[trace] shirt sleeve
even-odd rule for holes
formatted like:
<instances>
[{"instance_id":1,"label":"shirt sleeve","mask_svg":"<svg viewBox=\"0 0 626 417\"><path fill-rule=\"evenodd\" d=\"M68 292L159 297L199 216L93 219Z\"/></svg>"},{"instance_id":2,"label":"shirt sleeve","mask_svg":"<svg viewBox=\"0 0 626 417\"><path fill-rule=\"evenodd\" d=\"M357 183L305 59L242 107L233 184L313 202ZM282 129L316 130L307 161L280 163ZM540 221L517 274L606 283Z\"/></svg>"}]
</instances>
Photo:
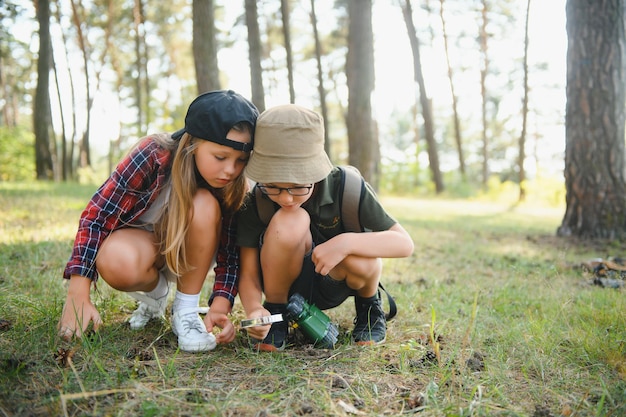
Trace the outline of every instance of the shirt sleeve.
<instances>
[{"instance_id":1,"label":"shirt sleeve","mask_svg":"<svg viewBox=\"0 0 626 417\"><path fill-rule=\"evenodd\" d=\"M231 215L223 217L220 241L216 258L216 265L214 269L215 275L215 279L212 293L209 299L210 306L217 295L228 299L233 306L237 292L237 287L239 276L239 247L236 243L236 235L237 227L236 216Z\"/></svg>"},{"instance_id":2,"label":"shirt sleeve","mask_svg":"<svg viewBox=\"0 0 626 417\"><path fill-rule=\"evenodd\" d=\"M156 147L152 141L145 140L134 151L121 161L111 175L96 192L88 203L81 216L72 252L63 274L64 278L69 278L73 275L80 275L94 280L98 278L95 261L97 253L102 243L110 233L122 224L130 222L142 213L153 199L150 187L158 185L155 160L158 156Z\"/></svg>"},{"instance_id":3,"label":"shirt sleeve","mask_svg":"<svg viewBox=\"0 0 626 417\"><path fill-rule=\"evenodd\" d=\"M389 229L398 222L390 215L386 211L380 202L372 188L366 182L361 198L361 202L359 206L359 213L362 226L367 229L373 231L384 231Z\"/></svg>"},{"instance_id":4,"label":"shirt sleeve","mask_svg":"<svg viewBox=\"0 0 626 417\"><path fill-rule=\"evenodd\" d=\"M242 247L259 247L260 238L267 227L259 217L257 210L256 200L254 190L252 190L247 194L244 206L237 213L238 220L237 229L237 244Z\"/></svg>"}]
</instances>

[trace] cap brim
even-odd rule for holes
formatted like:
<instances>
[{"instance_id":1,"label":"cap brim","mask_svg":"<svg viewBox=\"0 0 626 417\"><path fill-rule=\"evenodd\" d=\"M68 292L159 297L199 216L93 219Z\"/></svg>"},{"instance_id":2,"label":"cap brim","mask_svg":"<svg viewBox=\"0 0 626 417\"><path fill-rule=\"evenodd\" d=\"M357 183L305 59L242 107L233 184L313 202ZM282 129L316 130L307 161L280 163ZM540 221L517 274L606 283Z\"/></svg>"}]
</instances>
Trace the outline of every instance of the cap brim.
<instances>
[{"instance_id":1,"label":"cap brim","mask_svg":"<svg viewBox=\"0 0 626 417\"><path fill-rule=\"evenodd\" d=\"M181 139L184 134L186 133L186 129L184 128L181 129L175 132L171 135L172 139L177 140Z\"/></svg>"}]
</instances>

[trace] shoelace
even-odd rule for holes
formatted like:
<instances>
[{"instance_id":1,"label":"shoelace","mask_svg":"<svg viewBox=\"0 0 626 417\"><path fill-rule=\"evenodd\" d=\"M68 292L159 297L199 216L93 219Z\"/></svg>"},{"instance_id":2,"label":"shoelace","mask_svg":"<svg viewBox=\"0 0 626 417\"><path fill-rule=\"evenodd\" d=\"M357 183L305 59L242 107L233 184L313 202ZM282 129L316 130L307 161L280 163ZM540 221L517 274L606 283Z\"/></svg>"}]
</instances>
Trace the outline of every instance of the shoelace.
<instances>
[{"instance_id":1,"label":"shoelace","mask_svg":"<svg viewBox=\"0 0 626 417\"><path fill-rule=\"evenodd\" d=\"M180 319L184 330L188 331L195 330L200 333L203 333L203 327L204 327L202 322L197 315L199 313L206 313L209 309L200 307L200 308L190 311L186 313Z\"/></svg>"}]
</instances>

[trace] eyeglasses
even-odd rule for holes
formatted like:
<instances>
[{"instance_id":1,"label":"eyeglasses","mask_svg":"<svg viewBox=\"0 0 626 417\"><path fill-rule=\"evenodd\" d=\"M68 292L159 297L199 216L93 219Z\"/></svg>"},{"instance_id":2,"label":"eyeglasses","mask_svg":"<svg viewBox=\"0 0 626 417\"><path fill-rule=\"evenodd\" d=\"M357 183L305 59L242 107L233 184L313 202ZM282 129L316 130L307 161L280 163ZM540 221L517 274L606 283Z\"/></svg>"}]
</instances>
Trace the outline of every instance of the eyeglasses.
<instances>
[{"instance_id":1,"label":"eyeglasses","mask_svg":"<svg viewBox=\"0 0 626 417\"><path fill-rule=\"evenodd\" d=\"M263 194L271 196L275 196L280 195L283 190L293 196L303 196L309 194L310 190L313 188L313 184L307 186L283 187L270 186L264 185L257 185Z\"/></svg>"}]
</instances>

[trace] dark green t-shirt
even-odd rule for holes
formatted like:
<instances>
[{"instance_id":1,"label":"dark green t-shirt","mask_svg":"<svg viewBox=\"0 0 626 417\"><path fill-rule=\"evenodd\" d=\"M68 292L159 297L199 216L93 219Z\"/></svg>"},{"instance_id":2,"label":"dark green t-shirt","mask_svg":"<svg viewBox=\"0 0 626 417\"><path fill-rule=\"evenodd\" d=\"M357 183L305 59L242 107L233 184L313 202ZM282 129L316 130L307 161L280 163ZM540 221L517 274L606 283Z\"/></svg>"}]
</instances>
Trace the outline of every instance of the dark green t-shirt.
<instances>
[{"instance_id":1,"label":"dark green t-shirt","mask_svg":"<svg viewBox=\"0 0 626 417\"><path fill-rule=\"evenodd\" d=\"M335 167L325 179L317 183L312 196L301 206L309 213L311 220L311 230L315 243L321 243L346 231L341 220L341 193L343 186L342 174L340 168ZM260 219L257 210L254 189L247 196L245 205L239 212L237 238L237 245L244 247L258 247L260 237L265 230L267 225ZM392 227L397 222L384 209L369 186L365 186L362 193L359 211L361 225L366 229L373 231L384 231ZM269 198L263 194L263 198Z\"/></svg>"}]
</instances>

